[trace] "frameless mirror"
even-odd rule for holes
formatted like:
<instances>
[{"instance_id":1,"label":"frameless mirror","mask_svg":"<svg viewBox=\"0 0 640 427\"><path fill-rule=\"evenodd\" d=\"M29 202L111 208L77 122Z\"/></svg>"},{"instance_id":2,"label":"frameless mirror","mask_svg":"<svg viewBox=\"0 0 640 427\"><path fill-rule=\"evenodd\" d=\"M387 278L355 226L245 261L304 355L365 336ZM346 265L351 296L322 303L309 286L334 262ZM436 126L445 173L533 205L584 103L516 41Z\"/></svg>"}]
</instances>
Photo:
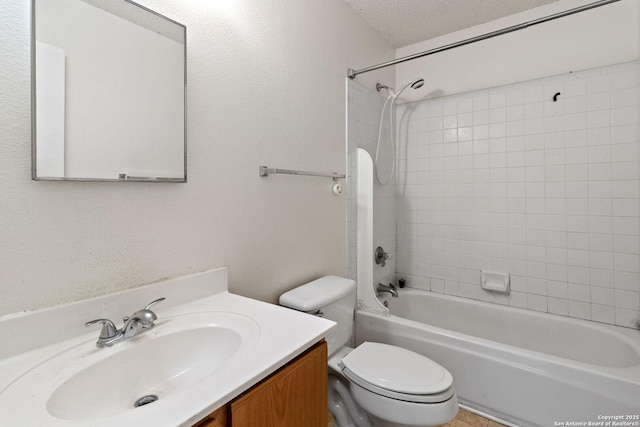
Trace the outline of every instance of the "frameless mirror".
<instances>
[{"instance_id":1,"label":"frameless mirror","mask_svg":"<svg viewBox=\"0 0 640 427\"><path fill-rule=\"evenodd\" d=\"M32 0L32 178L36 180L143 181L186 182L186 133L185 129L186 59L186 27L128 0Z\"/></svg>"}]
</instances>

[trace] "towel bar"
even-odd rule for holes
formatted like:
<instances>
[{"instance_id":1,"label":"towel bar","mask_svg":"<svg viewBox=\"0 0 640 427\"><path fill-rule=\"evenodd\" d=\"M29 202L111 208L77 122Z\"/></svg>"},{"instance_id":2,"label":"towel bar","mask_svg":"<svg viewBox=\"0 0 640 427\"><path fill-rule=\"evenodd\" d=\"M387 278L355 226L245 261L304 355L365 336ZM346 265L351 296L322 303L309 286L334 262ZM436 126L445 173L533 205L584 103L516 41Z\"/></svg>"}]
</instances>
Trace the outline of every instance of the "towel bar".
<instances>
[{"instance_id":1,"label":"towel bar","mask_svg":"<svg viewBox=\"0 0 640 427\"><path fill-rule=\"evenodd\" d=\"M334 173L330 174L313 172L294 170L283 169L275 168L269 168L266 166L260 166L259 171L259 176L266 177L270 174L283 174L300 175L309 176L328 177L334 180L343 179L345 178L345 174L340 174Z\"/></svg>"}]
</instances>

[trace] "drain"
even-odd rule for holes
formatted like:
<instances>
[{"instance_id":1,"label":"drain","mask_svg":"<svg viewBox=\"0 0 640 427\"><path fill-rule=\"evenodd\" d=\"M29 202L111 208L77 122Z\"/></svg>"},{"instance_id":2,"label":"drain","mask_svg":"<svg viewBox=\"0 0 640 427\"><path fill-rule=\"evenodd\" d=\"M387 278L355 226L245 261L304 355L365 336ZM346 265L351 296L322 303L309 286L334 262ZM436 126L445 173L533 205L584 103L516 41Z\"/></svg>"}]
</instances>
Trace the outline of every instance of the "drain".
<instances>
[{"instance_id":1,"label":"drain","mask_svg":"<svg viewBox=\"0 0 640 427\"><path fill-rule=\"evenodd\" d=\"M140 407L154 402L158 400L158 396L156 395L147 395L137 399L134 403L134 407Z\"/></svg>"}]
</instances>

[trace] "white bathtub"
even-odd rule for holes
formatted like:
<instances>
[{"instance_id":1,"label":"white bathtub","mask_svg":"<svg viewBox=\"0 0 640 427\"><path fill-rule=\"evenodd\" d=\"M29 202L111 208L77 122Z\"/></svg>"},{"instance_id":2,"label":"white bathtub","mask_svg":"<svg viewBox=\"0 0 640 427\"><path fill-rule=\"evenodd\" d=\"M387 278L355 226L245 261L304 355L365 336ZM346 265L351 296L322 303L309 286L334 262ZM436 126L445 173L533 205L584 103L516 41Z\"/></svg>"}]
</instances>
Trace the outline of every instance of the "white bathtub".
<instances>
[{"instance_id":1,"label":"white bathtub","mask_svg":"<svg viewBox=\"0 0 640 427\"><path fill-rule=\"evenodd\" d=\"M567 426L570 421L586 426L591 422L629 422L628 426L640 426L640 331L448 296L408 288L400 290L399 298L383 298L388 302L391 316L387 317L363 311L356 312L356 344L366 341L389 343L416 351L440 363L452 373L459 401L467 407L519 426Z\"/></svg>"}]
</instances>

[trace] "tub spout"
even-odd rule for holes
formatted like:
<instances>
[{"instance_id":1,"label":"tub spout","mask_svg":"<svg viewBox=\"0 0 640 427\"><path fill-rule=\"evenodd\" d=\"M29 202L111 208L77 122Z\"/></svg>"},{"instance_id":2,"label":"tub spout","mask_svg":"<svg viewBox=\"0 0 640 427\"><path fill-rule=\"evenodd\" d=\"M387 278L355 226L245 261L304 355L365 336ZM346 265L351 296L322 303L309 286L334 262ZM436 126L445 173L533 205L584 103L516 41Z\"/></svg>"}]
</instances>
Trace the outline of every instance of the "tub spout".
<instances>
[{"instance_id":1,"label":"tub spout","mask_svg":"<svg viewBox=\"0 0 640 427\"><path fill-rule=\"evenodd\" d=\"M398 297L398 293L397 288L394 284L385 285L381 283L378 283L376 289L376 295L379 296L383 293L389 293L393 296L392 297L396 298Z\"/></svg>"}]
</instances>

